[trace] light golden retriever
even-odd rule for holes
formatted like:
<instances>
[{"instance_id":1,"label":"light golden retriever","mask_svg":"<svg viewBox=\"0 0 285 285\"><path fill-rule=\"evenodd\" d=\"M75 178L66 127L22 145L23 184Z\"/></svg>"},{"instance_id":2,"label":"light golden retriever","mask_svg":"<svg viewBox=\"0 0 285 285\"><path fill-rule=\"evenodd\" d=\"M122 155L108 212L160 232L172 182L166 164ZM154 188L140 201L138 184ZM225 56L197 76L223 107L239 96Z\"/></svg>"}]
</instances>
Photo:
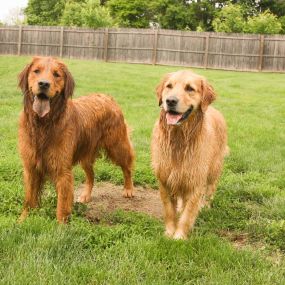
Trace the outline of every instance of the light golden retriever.
<instances>
[{"instance_id":1,"label":"light golden retriever","mask_svg":"<svg viewBox=\"0 0 285 285\"><path fill-rule=\"evenodd\" d=\"M224 158L228 151L226 123L221 113L209 105L215 100L216 96L212 86L202 77L190 71L179 71L174 73L167 74L156 89L159 105L162 107L159 120L155 124L152 140L152 165L160 186L160 195L163 203L166 229L165 234L169 237L176 239L186 239L189 231L192 229L200 209L203 205L211 200L216 189L219 177L221 173ZM178 203L181 211L180 218L177 217Z\"/></svg>"}]
</instances>

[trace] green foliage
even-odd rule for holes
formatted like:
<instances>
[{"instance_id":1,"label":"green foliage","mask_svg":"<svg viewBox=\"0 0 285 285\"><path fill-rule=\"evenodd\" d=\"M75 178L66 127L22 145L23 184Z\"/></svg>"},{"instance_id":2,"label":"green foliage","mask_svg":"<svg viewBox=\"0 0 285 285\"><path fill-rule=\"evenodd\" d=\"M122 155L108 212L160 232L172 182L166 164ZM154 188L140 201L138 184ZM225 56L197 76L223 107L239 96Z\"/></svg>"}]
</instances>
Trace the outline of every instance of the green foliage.
<instances>
[{"instance_id":1,"label":"green foliage","mask_svg":"<svg viewBox=\"0 0 285 285\"><path fill-rule=\"evenodd\" d=\"M285 1L283 0L261 0L259 3L259 9L260 7L261 11L265 11L269 9L271 13L275 14L276 16L280 17L285 15Z\"/></svg>"},{"instance_id":2,"label":"green foliage","mask_svg":"<svg viewBox=\"0 0 285 285\"><path fill-rule=\"evenodd\" d=\"M239 33L244 32L249 33L272 34L276 34L280 33L282 29L282 25L278 18L268 10L264 12L247 18L249 14L247 9L245 5L250 5L247 3L243 3L243 6L236 4L230 4L224 7L217 13L215 18L212 23L213 27L216 32L230 32Z\"/></svg>"},{"instance_id":3,"label":"green foliage","mask_svg":"<svg viewBox=\"0 0 285 285\"><path fill-rule=\"evenodd\" d=\"M84 26L95 28L106 27L110 27L115 26L115 22L111 16L110 13L109 9L107 7L103 7L99 5L99 1L95 0L88 0L82 11L83 23Z\"/></svg>"},{"instance_id":4,"label":"green foliage","mask_svg":"<svg viewBox=\"0 0 285 285\"><path fill-rule=\"evenodd\" d=\"M282 26L278 18L267 10L267 11L264 12L256 16L249 18L245 27L244 31L248 33L270 34L277 34L282 30Z\"/></svg>"},{"instance_id":5,"label":"green foliage","mask_svg":"<svg viewBox=\"0 0 285 285\"><path fill-rule=\"evenodd\" d=\"M189 3L188 1L174 0L163 0L147 1L145 0L141 1L137 0L135 1L119 0L121 1L111 0L107 4L111 11L112 16L117 18L118 21L121 26L143 28L148 28L151 22L158 24L160 28L170 29L191 30L195 30L199 25L203 30L211 29L211 23L215 9L214 3L211 3L207 1Z\"/></svg>"},{"instance_id":6,"label":"green foliage","mask_svg":"<svg viewBox=\"0 0 285 285\"><path fill-rule=\"evenodd\" d=\"M143 28L148 28L149 24L153 17L152 16L153 14L150 8L150 1L146 0L136 0L132 1L126 0L111 0L107 2L107 4L110 10L112 16L118 21L120 26L124 27Z\"/></svg>"},{"instance_id":7,"label":"green foliage","mask_svg":"<svg viewBox=\"0 0 285 285\"><path fill-rule=\"evenodd\" d=\"M193 29L193 30L197 30L199 26L199 28L204 30L205 31L211 31L213 30L212 23L214 16L216 12L215 3L212 1L199 1L191 3L192 4L188 6L188 8L191 12L188 17L188 24L190 27L191 23L195 23Z\"/></svg>"},{"instance_id":8,"label":"green foliage","mask_svg":"<svg viewBox=\"0 0 285 285\"><path fill-rule=\"evenodd\" d=\"M132 1L124 0L49 0L44 0L40 1L34 0L29 0L28 6L25 10L25 14L27 18L27 23L31 25L58 25L99 28L102 27L112 27L117 26L135 28L148 28L152 25L167 29L202 31L237 32L245 32L255 33L259 31L266 33L275 33L282 32L284 28L280 29L276 19L273 15L277 15L281 22L285 12L285 2L282 0L262 0L258 2L254 0L210 0L196 1L174 0L136 0ZM269 27L266 28L266 21L269 21ZM272 16L266 9L270 9ZM246 22L249 17L249 23Z\"/></svg>"},{"instance_id":9,"label":"green foliage","mask_svg":"<svg viewBox=\"0 0 285 285\"><path fill-rule=\"evenodd\" d=\"M80 27L83 26L83 20L84 20L82 16L82 5L84 5L84 4L72 1L70 1L66 3L65 7L61 20L61 25L67 26L71 26L76 27L76 26Z\"/></svg>"},{"instance_id":10,"label":"green foliage","mask_svg":"<svg viewBox=\"0 0 285 285\"><path fill-rule=\"evenodd\" d=\"M27 8L25 10L25 14L27 18L27 23L30 25L44 25L48 26L53 25L59 25L62 14L64 10L65 4L65 0L40 0L42 1L34 0L29 0Z\"/></svg>"},{"instance_id":11,"label":"green foliage","mask_svg":"<svg viewBox=\"0 0 285 285\"><path fill-rule=\"evenodd\" d=\"M95 0L89 0L86 2L81 2L70 1L66 3L65 9L61 20L61 24L67 26L80 26L96 28L105 27L110 27L115 26L115 22L110 15L108 8L99 5L99 1Z\"/></svg>"},{"instance_id":12,"label":"green foliage","mask_svg":"<svg viewBox=\"0 0 285 285\"><path fill-rule=\"evenodd\" d=\"M214 29L214 31L219 32L238 33L243 32L245 23L244 12L244 11L242 7L243 6L230 4L230 5L223 7L217 14L212 24Z\"/></svg>"},{"instance_id":13,"label":"green foliage","mask_svg":"<svg viewBox=\"0 0 285 285\"><path fill-rule=\"evenodd\" d=\"M285 16L281 17L280 16L279 21L280 23L282 28L281 33L284 34L285 34Z\"/></svg>"},{"instance_id":14,"label":"green foliage","mask_svg":"<svg viewBox=\"0 0 285 285\"><path fill-rule=\"evenodd\" d=\"M186 28L186 27L191 30L195 28L196 24L194 18L190 26L189 24L189 20L191 17L191 12L188 8L182 1L172 0L165 1L153 1L153 8L155 12L155 20L161 28L170 29L177 29L182 30Z\"/></svg>"}]
</instances>

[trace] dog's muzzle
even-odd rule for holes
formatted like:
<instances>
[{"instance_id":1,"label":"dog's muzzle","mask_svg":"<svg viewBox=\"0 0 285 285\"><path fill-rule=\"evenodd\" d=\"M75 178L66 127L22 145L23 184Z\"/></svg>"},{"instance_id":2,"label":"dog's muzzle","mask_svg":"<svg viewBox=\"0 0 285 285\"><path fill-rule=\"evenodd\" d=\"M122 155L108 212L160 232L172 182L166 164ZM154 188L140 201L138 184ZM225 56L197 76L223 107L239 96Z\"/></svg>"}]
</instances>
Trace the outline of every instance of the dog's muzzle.
<instances>
[{"instance_id":1,"label":"dog's muzzle","mask_svg":"<svg viewBox=\"0 0 285 285\"><path fill-rule=\"evenodd\" d=\"M175 111L171 108L168 109L166 113L166 118L168 126L169 125L179 125L189 117L193 110L193 106L190 106L190 107L187 111L183 113L179 113Z\"/></svg>"}]
</instances>

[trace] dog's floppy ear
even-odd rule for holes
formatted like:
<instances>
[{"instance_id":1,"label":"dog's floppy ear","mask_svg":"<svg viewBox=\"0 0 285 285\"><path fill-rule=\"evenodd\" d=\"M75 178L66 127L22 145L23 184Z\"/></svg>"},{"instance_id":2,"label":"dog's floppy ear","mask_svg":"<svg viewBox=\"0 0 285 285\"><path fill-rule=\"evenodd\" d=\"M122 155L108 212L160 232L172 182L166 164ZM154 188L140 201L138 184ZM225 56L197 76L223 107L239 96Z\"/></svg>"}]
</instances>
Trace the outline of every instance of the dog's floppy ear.
<instances>
[{"instance_id":1,"label":"dog's floppy ear","mask_svg":"<svg viewBox=\"0 0 285 285\"><path fill-rule=\"evenodd\" d=\"M27 93L29 89L28 82L28 76L31 68L33 64L33 60L30 64L27 64L20 74L18 76L18 87L22 90L23 94Z\"/></svg>"},{"instance_id":2,"label":"dog's floppy ear","mask_svg":"<svg viewBox=\"0 0 285 285\"><path fill-rule=\"evenodd\" d=\"M216 99L216 94L212 86L204 79L202 79L202 93L201 108L202 112L205 112L210 104Z\"/></svg>"},{"instance_id":3,"label":"dog's floppy ear","mask_svg":"<svg viewBox=\"0 0 285 285\"><path fill-rule=\"evenodd\" d=\"M171 73L167 74L162 78L162 79L158 86L156 88L156 94L159 102L159 106L163 105L162 104L162 93L165 86L166 81L170 78Z\"/></svg>"},{"instance_id":4,"label":"dog's floppy ear","mask_svg":"<svg viewBox=\"0 0 285 285\"><path fill-rule=\"evenodd\" d=\"M64 96L66 99L72 96L74 91L75 85L75 83L73 77L68 69L65 64L62 63L62 68L64 72L65 76L64 94Z\"/></svg>"}]
</instances>

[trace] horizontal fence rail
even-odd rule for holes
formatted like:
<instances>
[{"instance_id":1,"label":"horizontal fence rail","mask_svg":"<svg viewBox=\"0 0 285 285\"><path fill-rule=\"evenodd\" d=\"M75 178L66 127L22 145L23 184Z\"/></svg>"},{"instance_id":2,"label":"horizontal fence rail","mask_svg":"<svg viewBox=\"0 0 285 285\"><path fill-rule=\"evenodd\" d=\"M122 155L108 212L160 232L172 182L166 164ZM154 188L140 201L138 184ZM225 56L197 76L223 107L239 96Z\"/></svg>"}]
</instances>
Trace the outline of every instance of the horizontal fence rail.
<instances>
[{"instance_id":1,"label":"horizontal fence rail","mask_svg":"<svg viewBox=\"0 0 285 285\"><path fill-rule=\"evenodd\" d=\"M285 36L279 35L236 34L196 32L156 29L117 29L113 28L95 29L60 27L18 26L5 26L0 28L0 54L25 55L39 55L86 59L93 59L114 62L122 62L169 65L196 67L230 70L285 72Z\"/></svg>"}]
</instances>

